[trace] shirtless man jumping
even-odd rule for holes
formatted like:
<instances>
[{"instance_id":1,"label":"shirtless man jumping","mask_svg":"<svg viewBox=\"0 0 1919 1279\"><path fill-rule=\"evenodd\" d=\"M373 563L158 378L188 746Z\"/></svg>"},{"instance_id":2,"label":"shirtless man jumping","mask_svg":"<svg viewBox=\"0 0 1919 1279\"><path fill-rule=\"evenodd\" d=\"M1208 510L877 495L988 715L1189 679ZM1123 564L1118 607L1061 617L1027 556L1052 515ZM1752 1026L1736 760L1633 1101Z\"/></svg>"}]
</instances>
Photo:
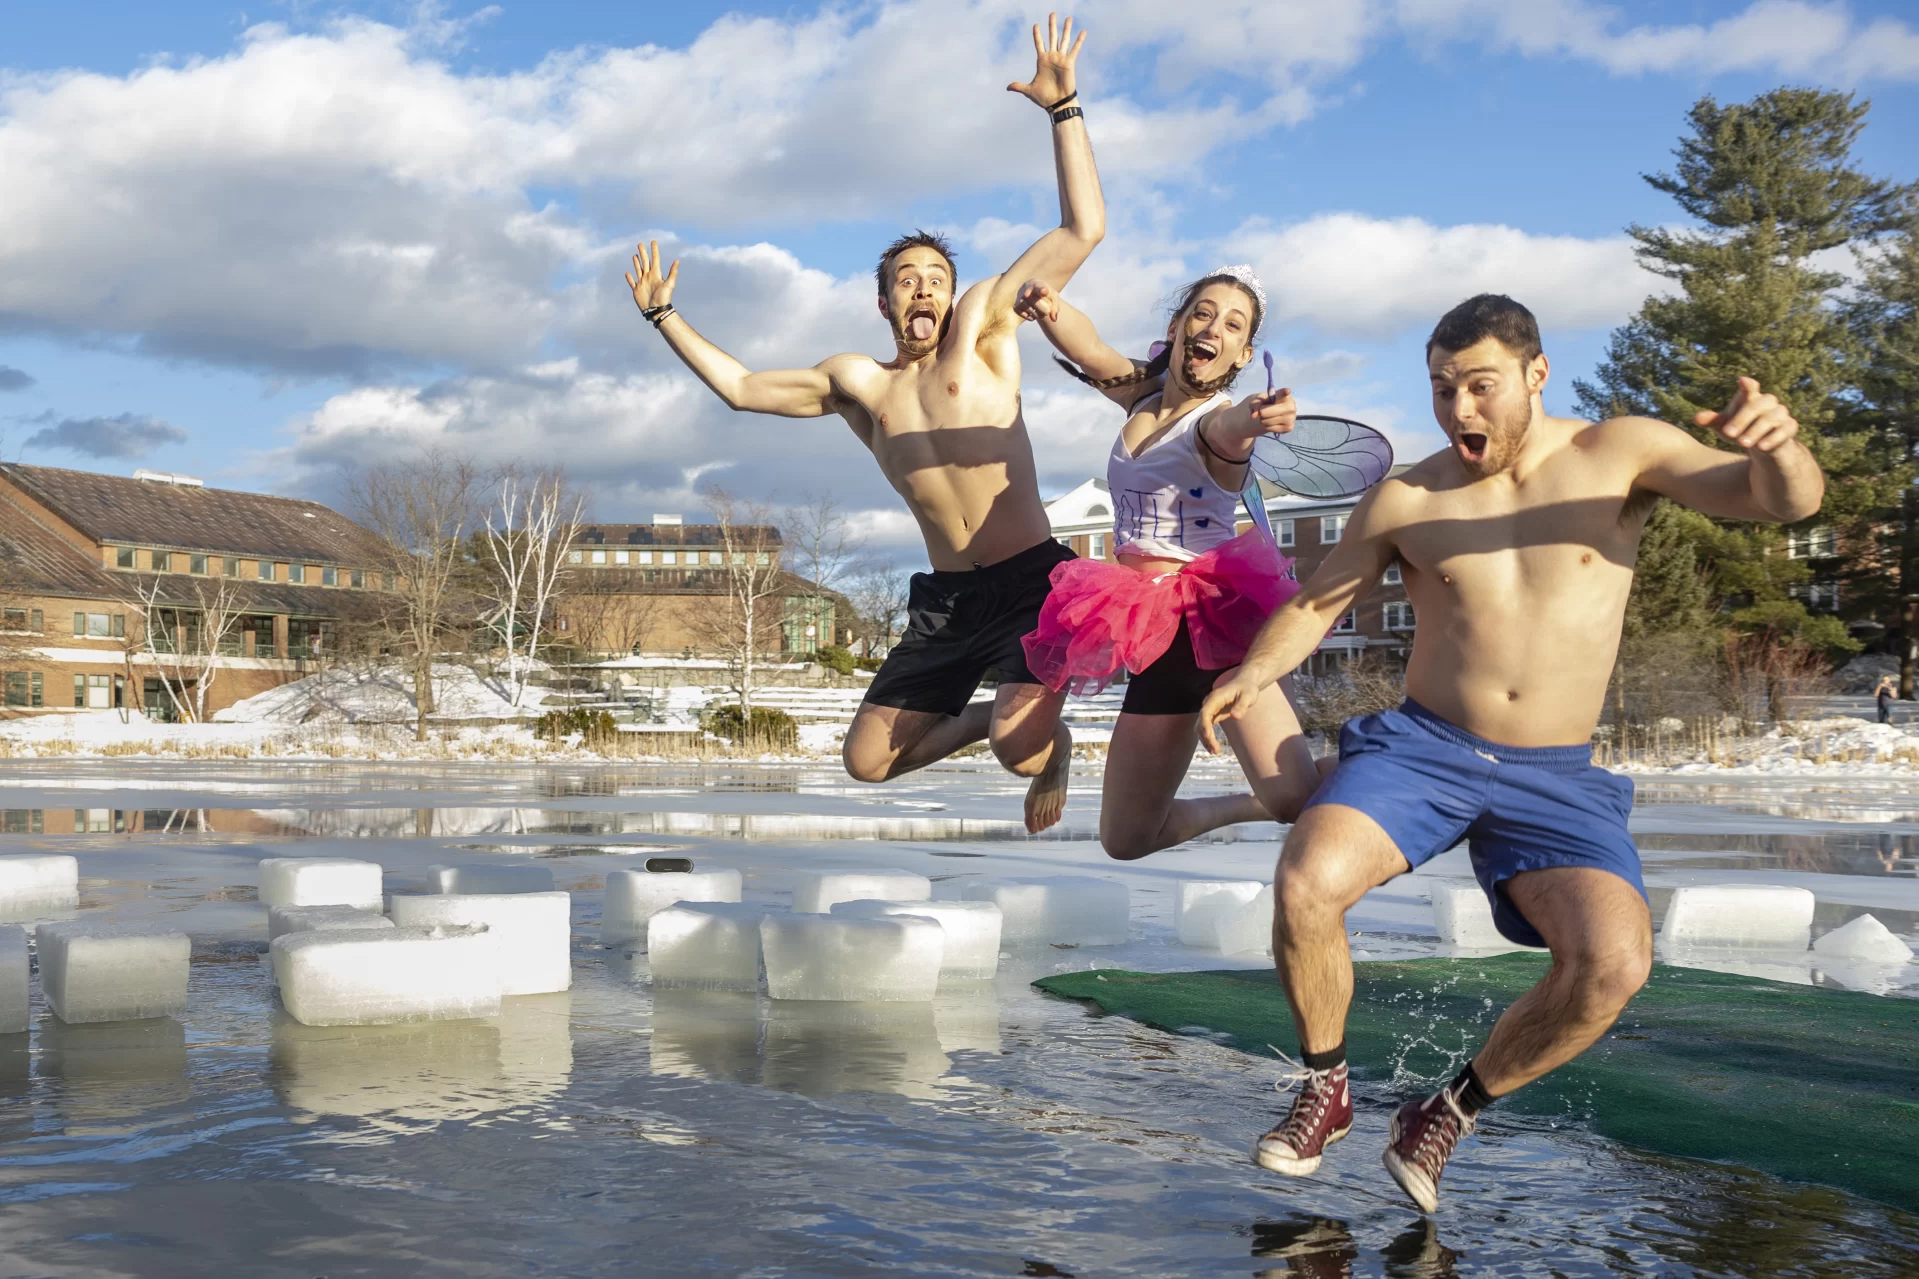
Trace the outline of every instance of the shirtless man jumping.
<instances>
[{"instance_id":1,"label":"shirtless man jumping","mask_svg":"<svg viewBox=\"0 0 1919 1279\"><path fill-rule=\"evenodd\" d=\"M1314 649L1336 620L1398 560L1419 621L1401 708L1352 720L1341 732L1340 762L1291 831L1276 869L1275 961L1298 1027L1306 1076L1287 1117L1256 1143L1256 1161L1280 1174L1309 1175L1353 1123L1343 1033L1354 980L1343 915L1368 891L1466 839L1501 934L1552 953L1546 976L1502 1015L1478 1054L1448 1086L1397 1111L1383 1160L1404 1191L1431 1213L1445 1162L1484 1106L1574 1058L1603 1034L1650 973L1651 926L1636 849L1627 831L1633 784L1590 763L1590 745L1615 657L1641 533L1659 496L1721 518L1788 523L1819 511L1825 482L1784 405L1744 377L1724 411L1697 418L1744 454L1711 448L1671 425L1636 417L1594 423L1545 415L1541 396L1549 371L1532 314L1508 297L1481 294L1442 317L1426 346L1435 414L1452 446L1382 484L1358 504L1338 545L1299 593L1271 617L1236 674L1213 691L1200 713L1207 746L1215 751L1214 723L1240 714Z\"/></svg>"},{"instance_id":2,"label":"shirtless man jumping","mask_svg":"<svg viewBox=\"0 0 1919 1279\"><path fill-rule=\"evenodd\" d=\"M933 571L913 577L906 634L879 670L845 738L843 764L854 779L877 783L932 763L984 738L1005 768L1032 779L1025 803L1026 828L1034 832L1056 823L1064 804L1071 739L1057 718L1063 697L1036 681L1028 669L1020 639L1035 628L1053 566L1073 553L1054 541L1038 490L1035 464L1021 409L1015 301L1021 283L1035 277L1062 289L1104 236L1103 200L1075 87L1075 62L1085 37L1049 16L1045 37L1034 27L1038 65L1032 82L1007 86L1049 111L1062 211L1061 225L1038 239L1004 274L984 278L956 299L953 255L943 238L923 232L902 237L884 250L877 265L878 309L891 325L897 355L883 364L863 354L834 355L809 369L754 372L698 334L671 306L679 263L663 271L657 243L641 248L628 279L635 301L680 357L730 408L796 417L841 416L869 449L920 525ZM988 668L997 668L1001 680L992 706L969 704Z\"/></svg>"}]
</instances>

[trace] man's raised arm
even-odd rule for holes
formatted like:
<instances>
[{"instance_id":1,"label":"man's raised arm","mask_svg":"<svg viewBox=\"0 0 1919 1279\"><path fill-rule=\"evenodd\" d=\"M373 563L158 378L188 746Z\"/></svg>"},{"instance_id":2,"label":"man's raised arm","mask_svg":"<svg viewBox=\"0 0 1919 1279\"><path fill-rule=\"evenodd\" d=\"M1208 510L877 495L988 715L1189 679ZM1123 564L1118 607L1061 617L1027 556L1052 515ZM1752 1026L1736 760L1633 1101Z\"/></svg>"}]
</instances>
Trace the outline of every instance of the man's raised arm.
<instances>
[{"instance_id":1,"label":"man's raised arm","mask_svg":"<svg viewBox=\"0 0 1919 1279\"><path fill-rule=\"evenodd\" d=\"M1199 727L1208 751L1218 755L1220 748L1214 725L1222 718L1237 718L1255 705L1262 692L1309 657L1337 621L1383 574L1397 554L1387 518L1379 509L1383 495L1389 502L1397 484L1389 480L1360 501L1334 549L1294 597L1274 613L1260 631L1232 678L1216 686L1201 706Z\"/></svg>"},{"instance_id":2,"label":"man's raised arm","mask_svg":"<svg viewBox=\"0 0 1919 1279\"><path fill-rule=\"evenodd\" d=\"M633 271L626 277L642 315L660 331L676 354L730 409L797 417L815 417L828 413L834 385L825 363L809 369L751 372L739 361L700 335L672 306L671 299L677 283L678 260L663 271L658 243L640 245L633 259Z\"/></svg>"},{"instance_id":3,"label":"man's raised arm","mask_svg":"<svg viewBox=\"0 0 1919 1279\"><path fill-rule=\"evenodd\" d=\"M1013 307L1021 284L1035 278L1061 290L1105 235L1105 208L1089 139L1077 97L1075 62L1086 37L1084 30L1073 40L1071 16L1058 26L1050 13L1045 36L1036 24L1032 32L1038 60L1033 81L1008 84L1008 90L1024 96L1050 112L1062 224L1041 237L995 280L989 302L989 314L1014 320Z\"/></svg>"},{"instance_id":4,"label":"man's raised arm","mask_svg":"<svg viewBox=\"0 0 1919 1279\"><path fill-rule=\"evenodd\" d=\"M1644 419L1649 447L1639 483L1645 488L1710 516L1755 522L1791 523L1811 517L1822 507L1825 477L1811 454L1798 439L1799 425L1776 396L1763 392L1754 379L1741 377L1731 401L1721 413L1700 412L1694 422L1746 450L1744 457L1708 447L1685 432Z\"/></svg>"}]
</instances>

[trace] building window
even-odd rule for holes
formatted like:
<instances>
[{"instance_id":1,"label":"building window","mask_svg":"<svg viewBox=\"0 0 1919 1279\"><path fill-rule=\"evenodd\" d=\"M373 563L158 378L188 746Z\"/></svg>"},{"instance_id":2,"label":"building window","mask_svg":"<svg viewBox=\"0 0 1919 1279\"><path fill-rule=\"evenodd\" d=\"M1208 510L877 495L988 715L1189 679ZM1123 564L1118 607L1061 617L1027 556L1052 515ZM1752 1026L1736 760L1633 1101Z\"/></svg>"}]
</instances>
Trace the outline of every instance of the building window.
<instances>
[{"instance_id":1,"label":"building window","mask_svg":"<svg viewBox=\"0 0 1919 1279\"><path fill-rule=\"evenodd\" d=\"M75 612L74 617L74 637L99 638L106 638L118 635L124 636L124 615L113 615Z\"/></svg>"},{"instance_id":2,"label":"building window","mask_svg":"<svg viewBox=\"0 0 1919 1279\"><path fill-rule=\"evenodd\" d=\"M135 569L135 548L129 547L117 547L116 552L116 567L124 569Z\"/></svg>"},{"instance_id":3,"label":"building window","mask_svg":"<svg viewBox=\"0 0 1919 1279\"><path fill-rule=\"evenodd\" d=\"M321 570L321 585L326 586L338 586L337 568L333 566L323 566Z\"/></svg>"},{"instance_id":4,"label":"building window","mask_svg":"<svg viewBox=\"0 0 1919 1279\"><path fill-rule=\"evenodd\" d=\"M677 562L676 552L670 551L664 551L661 556L661 563L664 565L675 565Z\"/></svg>"},{"instance_id":5,"label":"building window","mask_svg":"<svg viewBox=\"0 0 1919 1279\"><path fill-rule=\"evenodd\" d=\"M1321 521L1320 540L1322 545L1336 544L1340 541L1349 518L1347 514L1322 516Z\"/></svg>"},{"instance_id":6,"label":"building window","mask_svg":"<svg viewBox=\"0 0 1919 1279\"><path fill-rule=\"evenodd\" d=\"M256 563L256 576L259 581L272 581L274 576L272 562L259 559Z\"/></svg>"},{"instance_id":7,"label":"building window","mask_svg":"<svg viewBox=\"0 0 1919 1279\"><path fill-rule=\"evenodd\" d=\"M288 655L295 658L310 657L320 657L328 647L327 627L318 619L291 618L288 622Z\"/></svg>"},{"instance_id":8,"label":"building window","mask_svg":"<svg viewBox=\"0 0 1919 1279\"><path fill-rule=\"evenodd\" d=\"M222 575L229 578L239 577L239 559L232 557L224 557L222 563Z\"/></svg>"},{"instance_id":9,"label":"building window","mask_svg":"<svg viewBox=\"0 0 1919 1279\"><path fill-rule=\"evenodd\" d=\"M189 554L189 572L194 575L208 575L208 556L204 554Z\"/></svg>"},{"instance_id":10,"label":"building window","mask_svg":"<svg viewBox=\"0 0 1919 1279\"><path fill-rule=\"evenodd\" d=\"M708 564L715 566L724 564L724 558L722 553L718 552L709 552L707 558Z\"/></svg>"},{"instance_id":11,"label":"building window","mask_svg":"<svg viewBox=\"0 0 1919 1279\"><path fill-rule=\"evenodd\" d=\"M1388 585L1403 585L1403 580L1400 561L1395 560L1386 569L1383 578L1383 582Z\"/></svg>"},{"instance_id":12,"label":"building window","mask_svg":"<svg viewBox=\"0 0 1919 1279\"><path fill-rule=\"evenodd\" d=\"M1090 534L1088 540L1088 553L1090 558L1098 560L1106 559L1106 535L1102 533Z\"/></svg>"},{"instance_id":13,"label":"building window","mask_svg":"<svg viewBox=\"0 0 1919 1279\"><path fill-rule=\"evenodd\" d=\"M768 566L771 562L771 557L769 553L762 552L756 555L756 564L760 566Z\"/></svg>"},{"instance_id":14,"label":"building window","mask_svg":"<svg viewBox=\"0 0 1919 1279\"><path fill-rule=\"evenodd\" d=\"M1814 558L1829 558L1836 555L1836 530L1829 525L1790 531L1788 535L1788 556L1793 559Z\"/></svg>"},{"instance_id":15,"label":"building window","mask_svg":"<svg viewBox=\"0 0 1919 1279\"><path fill-rule=\"evenodd\" d=\"M12 671L5 674L5 702L8 707L30 707L37 708L43 706L43 675L39 672Z\"/></svg>"},{"instance_id":16,"label":"building window","mask_svg":"<svg viewBox=\"0 0 1919 1279\"><path fill-rule=\"evenodd\" d=\"M114 677L104 674L93 675L74 674L74 706L78 708L95 709L110 709L114 706L113 697Z\"/></svg>"},{"instance_id":17,"label":"building window","mask_svg":"<svg viewBox=\"0 0 1919 1279\"><path fill-rule=\"evenodd\" d=\"M581 564L584 560L584 556L581 551L575 550L568 553L568 562L572 564Z\"/></svg>"},{"instance_id":18,"label":"building window","mask_svg":"<svg viewBox=\"0 0 1919 1279\"><path fill-rule=\"evenodd\" d=\"M1331 634L1353 634L1357 632L1357 626L1356 611L1348 611L1334 624Z\"/></svg>"},{"instance_id":19,"label":"building window","mask_svg":"<svg viewBox=\"0 0 1919 1279\"><path fill-rule=\"evenodd\" d=\"M114 638L126 638L125 614L113 614L111 618L110 635Z\"/></svg>"},{"instance_id":20,"label":"building window","mask_svg":"<svg viewBox=\"0 0 1919 1279\"><path fill-rule=\"evenodd\" d=\"M628 550L617 550L613 552L613 560L616 565L625 566L629 564L630 554Z\"/></svg>"},{"instance_id":21,"label":"building window","mask_svg":"<svg viewBox=\"0 0 1919 1279\"><path fill-rule=\"evenodd\" d=\"M596 549L590 552L590 563L594 565L602 565L606 564L607 560L606 552L602 549Z\"/></svg>"},{"instance_id":22,"label":"building window","mask_svg":"<svg viewBox=\"0 0 1919 1279\"><path fill-rule=\"evenodd\" d=\"M650 565L653 561L653 553L650 551L640 551L635 553L637 563L643 565Z\"/></svg>"},{"instance_id":23,"label":"building window","mask_svg":"<svg viewBox=\"0 0 1919 1279\"><path fill-rule=\"evenodd\" d=\"M157 550L149 550L149 566L152 571L159 572L170 571L170 557L168 552Z\"/></svg>"},{"instance_id":24,"label":"building window","mask_svg":"<svg viewBox=\"0 0 1919 1279\"><path fill-rule=\"evenodd\" d=\"M1291 519L1282 519L1273 526L1279 547L1293 547L1295 543L1295 521Z\"/></svg>"},{"instance_id":25,"label":"building window","mask_svg":"<svg viewBox=\"0 0 1919 1279\"><path fill-rule=\"evenodd\" d=\"M0 628L10 632L26 632L29 628L29 611L24 608L5 608L0 614Z\"/></svg>"},{"instance_id":26,"label":"building window","mask_svg":"<svg viewBox=\"0 0 1919 1279\"><path fill-rule=\"evenodd\" d=\"M1413 606L1404 600L1386 603L1383 611L1384 627L1390 631L1412 631L1415 627Z\"/></svg>"},{"instance_id":27,"label":"building window","mask_svg":"<svg viewBox=\"0 0 1919 1279\"><path fill-rule=\"evenodd\" d=\"M366 575L364 570L351 570L349 580L352 589L364 589L366 582Z\"/></svg>"},{"instance_id":28,"label":"building window","mask_svg":"<svg viewBox=\"0 0 1919 1279\"><path fill-rule=\"evenodd\" d=\"M293 583L305 584L307 565L299 563L289 564L288 581Z\"/></svg>"},{"instance_id":29,"label":"building window","mask_svg":"<svg viewBox=\"0 0 1919 1279\"><path fill-rule=\"evenodd\" d=\"M1814 582L1806 584L1805 597L1808 608L1817 611L1836 611L1839 605L1839 590L1837 582Z\"/></svg>"}]
</instances>

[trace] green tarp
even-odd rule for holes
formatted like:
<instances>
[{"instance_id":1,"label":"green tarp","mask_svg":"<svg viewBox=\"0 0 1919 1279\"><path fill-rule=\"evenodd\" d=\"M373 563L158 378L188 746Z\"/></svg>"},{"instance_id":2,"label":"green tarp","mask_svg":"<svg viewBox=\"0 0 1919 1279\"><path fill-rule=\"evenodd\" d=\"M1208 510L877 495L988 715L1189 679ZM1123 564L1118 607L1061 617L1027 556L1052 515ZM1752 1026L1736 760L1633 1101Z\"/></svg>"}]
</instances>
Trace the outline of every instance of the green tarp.
<instances>
[{"instance_id":1,"label":"green tarp","mask_svg":"<svg viewBox=\"0 0 1919 1279\"><path fill-rule=\"evenodd\" d=\"M1580 1119L1602 1135L1650 1152L1732 1162L1787 1178L1828 1184L1911 1210L1919 1210L1919 1002L1696 970L1660 966L1611 1032L1576 1061L1498 1103L1503 1110ZM1502 1010L1543 975L1546 960L1537 954L1486 958L1359 963L1347 1041L1355 1075L1397 1085L1409 1095L1436 1085L1472 1052ZM1220 1033L1241 1050L1267 1056L1269 1043L1293 1053L1297 1042L1282 992L1270 970L1148 974L1109 970L1058 975L1034 983L1039 989L1167 1030Z\"/></svg>"}]
</instances>

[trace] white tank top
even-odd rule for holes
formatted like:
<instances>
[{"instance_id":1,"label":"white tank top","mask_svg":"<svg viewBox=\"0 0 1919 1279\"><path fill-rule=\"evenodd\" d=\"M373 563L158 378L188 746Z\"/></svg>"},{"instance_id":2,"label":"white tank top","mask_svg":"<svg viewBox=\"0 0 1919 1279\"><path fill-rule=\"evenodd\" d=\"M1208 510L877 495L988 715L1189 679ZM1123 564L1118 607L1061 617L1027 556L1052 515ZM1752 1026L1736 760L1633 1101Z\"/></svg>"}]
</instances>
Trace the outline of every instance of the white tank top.
<instances>
[{"instance_id":1,"label":"white tank top","mask_svg":"<svg viewBox=\"0 0 1919 1279\"><path fill-rule=\"evenodd\" d=\"M1188 561L1234 538L1239 493L1216 482L1204 463L1196 433L1197 420L1230 397L1221 392L1186 413L1136 457L1128 453L1123 430L1109 455L1107 480L1115 511L1114 553L1131 552L1152 557Z\"/></svg>"}]
</instances>

